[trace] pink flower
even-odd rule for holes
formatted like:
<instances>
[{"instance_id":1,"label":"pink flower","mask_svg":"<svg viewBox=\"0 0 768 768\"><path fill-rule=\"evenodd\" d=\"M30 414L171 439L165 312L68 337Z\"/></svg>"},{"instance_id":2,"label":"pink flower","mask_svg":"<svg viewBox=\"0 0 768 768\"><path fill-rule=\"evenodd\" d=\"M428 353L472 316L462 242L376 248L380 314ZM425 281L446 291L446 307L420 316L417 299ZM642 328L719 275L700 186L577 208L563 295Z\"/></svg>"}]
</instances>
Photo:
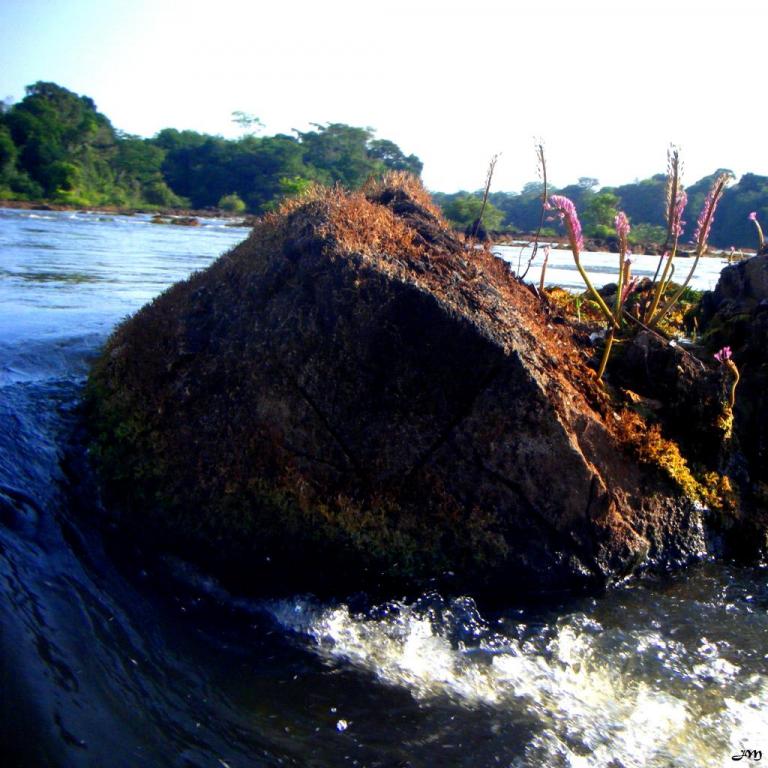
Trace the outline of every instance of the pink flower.
<instances>
[{"instance_id":1,"label":"pink flower","mask_svg":"<svg viewBox=\"0 0 768 768\"><path fill-rule=\"evenodd\" d=\"M752 221L757 221L757 215L756 211L752 211L754 212L750 212L748 216L748 219Z\"/></svg>"},{"instance_id":2,"label":"pink flower","mask_svg":"<svg viewBox=\"0 0 768 768\"><path fill-rule=\"evenodd\" d=\"M626 215L623 211L619 211L615 218L615 224L617 235L621 241L626 241L630 231L630 224Z\"/></svg>"},{"instance_id":3,"label":"pink flower","mask_svg":"<svg viewBox=\"0 0 768 768\"><path fill-rule=\"evenodd\" d=\"M569 198L559 195L550 195L548 203L548 207L557 211L561 220L563 220L567 228L572 247L578 254L584 249L584 243L581 225L577 213L575 205Z\"/></svg>"},{"instance_id":4,"label":"pink flower","mask_svg":"<svg viewBox=\"0 0 768 768\"><path fill-rule=\"evenodd\" d=\"M687 194L684 190L679 192L675 204L673 211L673 219L671 229L674 236L679 237L681 236L686 222L681 219L688 200Z\"/></svg>"},{"instance_id":5,"label":"pink flower","mask_svg":"<svg viewBox=\"0 0 768 768\"><path fill-rule=\"evenodd\" d=\"M683 212L687 202L687 194L682 188L682 164L678 147L670 145L667 152L666 217L668 222L670 235L680 238L685 223L682 219Z\"/></svg>"},{"instance_id":6,"label":"pink flower","mask_svg":"<svg viewBox=\"0 0 768 768\"><path fill-rule=\"evenodd\" d=\"M714 357L718 362L723 363L727 360L730 360L732 356L732 351L730 346L725 346L718 351L714 356Z\"/></svg>"},{"instance_id":7,"label":"pink flower","mask_svg":"<svg viewBox=\"0 0 768 768\"><path fill-rule=\"evenodd\" d=\"M722 173L715 181L706 198L700 214L697 221L697 227L693 239L700 249L703 249L708 239L717 206L725 190L725 186L732 176L728 173Z\"/></svg>"}]
</instances>

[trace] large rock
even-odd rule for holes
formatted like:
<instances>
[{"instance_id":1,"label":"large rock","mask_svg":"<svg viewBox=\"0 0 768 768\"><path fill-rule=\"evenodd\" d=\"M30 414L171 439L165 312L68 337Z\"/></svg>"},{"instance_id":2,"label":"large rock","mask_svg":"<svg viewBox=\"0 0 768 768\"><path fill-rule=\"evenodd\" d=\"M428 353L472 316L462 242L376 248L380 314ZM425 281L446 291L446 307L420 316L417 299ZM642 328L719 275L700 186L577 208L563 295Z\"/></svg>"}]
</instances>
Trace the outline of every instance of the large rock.
<instances>
[{"instance_id":1,"label":"large rock","mask_svg":"<svg viewBox=\"0 0 768 768\"><path fill-rule=\"evenodd\" d=\"M259 221L249 238L206 270L169 290L117 329L91 375L89 395L95 457L105 479L108 498L142 537L194 558L232 582L258 590L336 592L422 588L429 585L509 596L594 587L649 563L682 563L703 551L700 512L654 467L639 466L629 455L621 425L565 325L553 323L536 297L510 276L507 264L481 249L467 252L446 226L417 182L399 176L362 194L318 193Z\"/></svg>"},{"instance_id":2,"label":"large rock","mask_svg":"<svg viewBox=\"0 0 768 768\"><path fill-rule=\"evenodd\" d=\"M721 319L725 319L723 313L727 312L731 316L748 313L762 303L768 303L768 254L754 257L723 268L715 290L706 294L702 300L702 311L705 324L710 324L715 314L721 313Z\"/></svg>"},{"instance_id":3,"label":"large rock","mask_svg":"<svg viewBox=\"0 0 768 768\"><path fill-rule=\"evenodd\" d=\"M726 378L715 364L706 365L686 348L649 330L641 330L633 337L628 339L612 354L608 368L611 383L631 391L651 401L650 408L664 427L665 434L677 442L688 460L711 470L726 469L728 443L724 439L723 429L719 425L728 396Z\"/></svg>"},{"instance_id":4,"label":"large rock","mask_svg":"<svg viewBox=\"0 0 768 768\"><path fill-rule=\"evenodd\" d=\"M750 557L768 553L766 534L768 530L768 253L725 268L714 291L702 298L700 328L711 353L725 346L730 346L741 376L736 393L734 413L734 460L742 470L740 480L743 506L742 523L734 533L734 548Z\"/></svg>"}]
</instances>

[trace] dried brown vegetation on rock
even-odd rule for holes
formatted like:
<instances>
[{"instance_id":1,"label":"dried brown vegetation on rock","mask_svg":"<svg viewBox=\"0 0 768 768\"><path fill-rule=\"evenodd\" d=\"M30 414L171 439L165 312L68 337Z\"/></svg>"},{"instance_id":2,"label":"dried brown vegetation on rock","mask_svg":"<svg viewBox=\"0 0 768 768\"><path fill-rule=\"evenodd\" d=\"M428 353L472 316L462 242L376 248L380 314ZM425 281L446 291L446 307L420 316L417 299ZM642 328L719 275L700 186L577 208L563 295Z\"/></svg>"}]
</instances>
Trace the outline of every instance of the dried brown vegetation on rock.
<instances>
[{"instance_id":1,"label":"dried brown vegetation on rock","mask_svg":"<svg viewBox=\"0 0 768 768\"><path fill-rule=\"evenodd\" d=\"M658 467L639 465L608 401L570 327L509 274L508 265L484 249L468 251L447 226L417 180L394 174L358 193L316 189L260 220L247 240L205 271L172 288L117 329L91 375L89 400L95 450L112 502L122 508L127 523L242 585L267 591L423 588L427 583L506 596L594 587L648 563L681 563L703 551L699 513Z\"/></svg>"}]
</instances>

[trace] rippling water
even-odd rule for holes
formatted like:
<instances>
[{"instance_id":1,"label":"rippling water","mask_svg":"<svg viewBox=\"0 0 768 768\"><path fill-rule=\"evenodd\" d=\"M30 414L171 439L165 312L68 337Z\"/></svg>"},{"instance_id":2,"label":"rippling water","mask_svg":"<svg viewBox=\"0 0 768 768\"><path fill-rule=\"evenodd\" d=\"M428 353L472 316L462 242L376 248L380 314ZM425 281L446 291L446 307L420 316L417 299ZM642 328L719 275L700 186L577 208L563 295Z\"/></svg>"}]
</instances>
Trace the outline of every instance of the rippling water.
<instances>
[{"instance_id":1,"label":"rippling water","mask_svg":"<svg viewBox=\"0 0 768 768\"><path fill-rule=\"evenodd\" d=\"M278 601L254 601L224 592L214 581L183 563L124 550L116 531L89 523L97 503L81 455L71 448L78 428L76 408L88 363L116 322L174 281L203 266L246 234L213 221L193 230L152 225L144 218L0 210L0 753L2 766L384 766L605 766L725 766L748 750L741 764L755 761L756 749L768 754L768 571L707 563L670 577L630 582L602 596L538 609L511 606L493 613L479 610L469 598L449 600L430 593L415 602L368 606L360 598L332 605L304 596Z\"/></svg>"}]
</instances>

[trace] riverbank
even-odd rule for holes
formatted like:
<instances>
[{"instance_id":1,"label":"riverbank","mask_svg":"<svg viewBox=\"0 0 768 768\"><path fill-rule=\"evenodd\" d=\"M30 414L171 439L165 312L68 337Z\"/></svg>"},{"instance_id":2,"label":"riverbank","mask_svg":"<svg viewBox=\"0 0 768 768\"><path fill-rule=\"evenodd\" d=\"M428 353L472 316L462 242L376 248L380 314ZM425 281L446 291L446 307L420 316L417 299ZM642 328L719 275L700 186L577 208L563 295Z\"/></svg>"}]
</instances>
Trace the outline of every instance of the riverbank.
<instances>
[{"instance_id":1,"label":"riverbank","mask_svg":"<svg viewBox=\"0 0 768 768\"><path fill-rule=\"evenodd\" d=\"M197 209L168 208L147 206L140 208L127 208L106 205L102 206L87 207L44 201L0 200L0 207L20 210L84 212L108 215L133 216L139 214L151 214L159 219L155 223L161 224L176 223L172 221L165 221L161 219L188 220L201 218L218 219L232 219L232 226L252 227L259 217L253 214L235 214L231 212L213 208ZM494 246L531 247L536 240L535 233L490 232L489 237ZM611 240L585 238L585 252L606 252L617 253L616 243ZM570 249L567 237L547 235L539 238L540 246L547 244L556 249ZM659 244L647 242L634 244L632 248L635 253L650 255L660 255L661 251ZM734 262L756 255L756 250L748 248L736 249ZM720 258L729 257L730 250L711 248L702 256ZM695 254L682 249L678 251L677 257L691 257Z\"/></svg>"},{"instance_id":2,"label":"riverbank","mask_svg":"<svg viewBox=\"0 0 768 768\"><path fill-rule=\"evenodd\" d=\"M127 208L106 205L87 207L43 201L0 200L0 208L6 208L20 210L47 211L64 211L93 213L109 215L132 216L139 214L148 214L165 218L186 218L232 219L237 222L236 226L252 226L256 217L251 214L237 214L219 209L188 209L156 207L149 206L140 208Z\"/></svg>"}]
</instances>

